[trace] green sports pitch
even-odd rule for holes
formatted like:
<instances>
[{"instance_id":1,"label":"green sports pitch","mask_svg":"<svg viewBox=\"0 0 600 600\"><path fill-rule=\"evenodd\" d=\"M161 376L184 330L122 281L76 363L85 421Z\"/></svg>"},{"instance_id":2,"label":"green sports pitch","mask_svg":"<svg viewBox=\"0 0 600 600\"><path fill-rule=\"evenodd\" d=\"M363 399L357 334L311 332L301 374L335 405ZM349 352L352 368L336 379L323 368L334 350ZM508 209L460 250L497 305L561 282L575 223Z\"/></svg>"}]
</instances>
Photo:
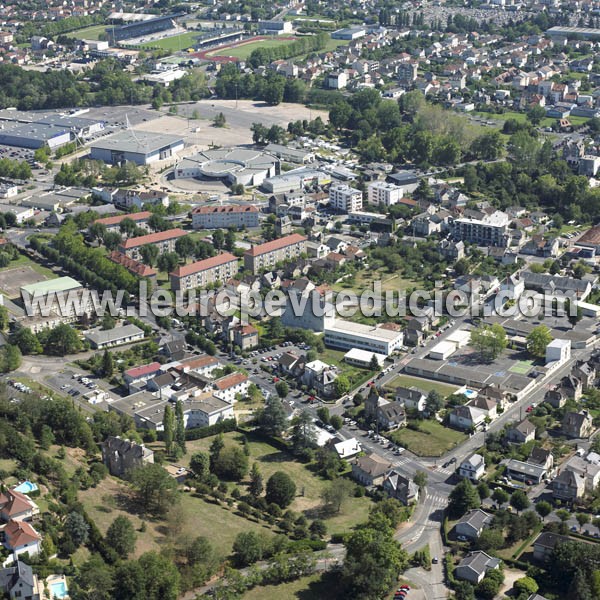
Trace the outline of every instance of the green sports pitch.
<instances>
[{"instance_id":1,"label":"green sports pitch","mask_svg":"<svg viewBox=\"0 0 600 600\"><path fill-rule=\"evenodd\" d=\"M510 372L523 375L527 374L530 369L531 369L533 365L532 361L520 360L510 367L509 370Z\"/></svg>"}]
</instances>

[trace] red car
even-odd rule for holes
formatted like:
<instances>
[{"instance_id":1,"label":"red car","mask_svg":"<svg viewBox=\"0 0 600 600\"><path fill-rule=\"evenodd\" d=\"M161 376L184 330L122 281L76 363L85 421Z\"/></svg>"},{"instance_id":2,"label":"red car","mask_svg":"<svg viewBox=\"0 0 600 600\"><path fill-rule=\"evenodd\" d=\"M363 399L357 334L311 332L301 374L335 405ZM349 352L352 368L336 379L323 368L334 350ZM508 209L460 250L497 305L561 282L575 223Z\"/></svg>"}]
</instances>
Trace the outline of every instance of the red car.
<instances>
[{"instance_id":1,"label":"red car","mask_svg":"<svg viewBox=\"0 0 600 600\"><path fill-rule=\"evenodd\" d=\"M533 408L533 406L529 405L531 406L527 407L526 412L528 413L532 412Z\"/></svg>"}]
</instances>

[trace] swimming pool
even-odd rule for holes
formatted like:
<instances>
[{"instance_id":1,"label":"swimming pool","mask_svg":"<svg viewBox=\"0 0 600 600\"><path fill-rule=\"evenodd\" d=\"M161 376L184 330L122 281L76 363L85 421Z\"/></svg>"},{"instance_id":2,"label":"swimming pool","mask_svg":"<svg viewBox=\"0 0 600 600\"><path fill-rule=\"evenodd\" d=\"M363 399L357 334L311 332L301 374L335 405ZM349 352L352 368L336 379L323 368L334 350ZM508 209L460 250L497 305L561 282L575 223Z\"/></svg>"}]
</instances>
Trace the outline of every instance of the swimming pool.
<instances>
[{"instance_id":1,"label":"swimming pool","mask_svg":"<svg viewBox=\"0 0 600 600\"><path fill-rule=\"evenodd\" d=\"M54 583L50 584L50 591L52 599L61 599L67 597L67 587L65 581L61 581Z\"/></svg>"},{"instance_id":2,"label":"swimming pool","mask_svg":"<svg viewBox=\"0 0 600 600\"><path fill-rule=\"evenodd\" d=\"M38 486L34 483L31 482L27 480L21 483L17 486L14 489L18 492L26 494L33 492L38 490Z\"/></svg>"},{"instance_id":3,"label":"swimming pool","mask_svg":"<svg viewBox=\"0 0 600 600\"><path fill-rule=\"evenodd\" d=\"M466 388L462 393L469 399L472 399L476 397L478 394L478 392L474 390Z\"/></svg>"}]
</instances>

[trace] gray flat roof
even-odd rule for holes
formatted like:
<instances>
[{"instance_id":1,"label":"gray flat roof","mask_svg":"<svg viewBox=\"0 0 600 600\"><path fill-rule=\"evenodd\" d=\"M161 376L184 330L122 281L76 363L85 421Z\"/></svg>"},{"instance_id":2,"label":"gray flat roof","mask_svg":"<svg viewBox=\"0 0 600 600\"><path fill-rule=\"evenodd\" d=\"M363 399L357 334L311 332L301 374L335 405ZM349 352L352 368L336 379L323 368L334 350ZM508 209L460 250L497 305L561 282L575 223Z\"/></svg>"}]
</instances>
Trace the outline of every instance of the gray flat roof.
<instances>
[{"instance_id":1,"label":"gray flat roof","mask_svg":"<svg viewBox=\"0 0 600 600\"><path fill-rule=\"evenodd\" d=\"M128 324L123 326L108 330L101 330L93 331L84 335L85 338L98 344L100 344L118 340L143 333L143 331L138 327L132 324Z\"/></svg>"},{"instance_id":2,"label":"gray flat roof","mask_svg":"<svg viewBox=\"0 0 600 600\"><path fill-rule=\"evenodd\" d=\"M143 154L147 154L159 151L162 148L173 145L183 144L183 138L180 136L141 131L125 130L94 142L90 147L100 149Z\"/></svg>"},{"instance_id":3,"label":"gray flat roof","mask_svg":"<svg viewBox=\"0 0 600 600\"><path fill-rule=\"evenodd\" d=\"M14 126L8 126L0 131L0 137L6 136L17 137L24 139L30 139L46 141L69 132L69 127L61 127L49 124L41 123L24 123L22 124L14 124Z\"/></svg>"}]
</instances>

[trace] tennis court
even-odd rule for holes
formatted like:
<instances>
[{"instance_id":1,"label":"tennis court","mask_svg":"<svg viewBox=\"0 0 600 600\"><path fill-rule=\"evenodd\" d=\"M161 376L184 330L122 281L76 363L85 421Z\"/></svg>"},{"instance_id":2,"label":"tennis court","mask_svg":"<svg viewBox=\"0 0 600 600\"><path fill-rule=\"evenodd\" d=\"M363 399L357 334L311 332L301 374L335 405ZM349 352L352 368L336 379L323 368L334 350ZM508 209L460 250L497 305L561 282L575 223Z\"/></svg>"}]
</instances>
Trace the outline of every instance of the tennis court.
<instances>
[{"instance_id":1,"label":"tennis court","mask_svg":"<svg viewBox=\"0 0 600 600\"><path fill-rule=\"evenodd\" d=\"M527 374L533 365L533 361L524 360L520 360L510 367L509 370L510 372L519 374L523 375Z\"/></svg>"}]
</instances>

